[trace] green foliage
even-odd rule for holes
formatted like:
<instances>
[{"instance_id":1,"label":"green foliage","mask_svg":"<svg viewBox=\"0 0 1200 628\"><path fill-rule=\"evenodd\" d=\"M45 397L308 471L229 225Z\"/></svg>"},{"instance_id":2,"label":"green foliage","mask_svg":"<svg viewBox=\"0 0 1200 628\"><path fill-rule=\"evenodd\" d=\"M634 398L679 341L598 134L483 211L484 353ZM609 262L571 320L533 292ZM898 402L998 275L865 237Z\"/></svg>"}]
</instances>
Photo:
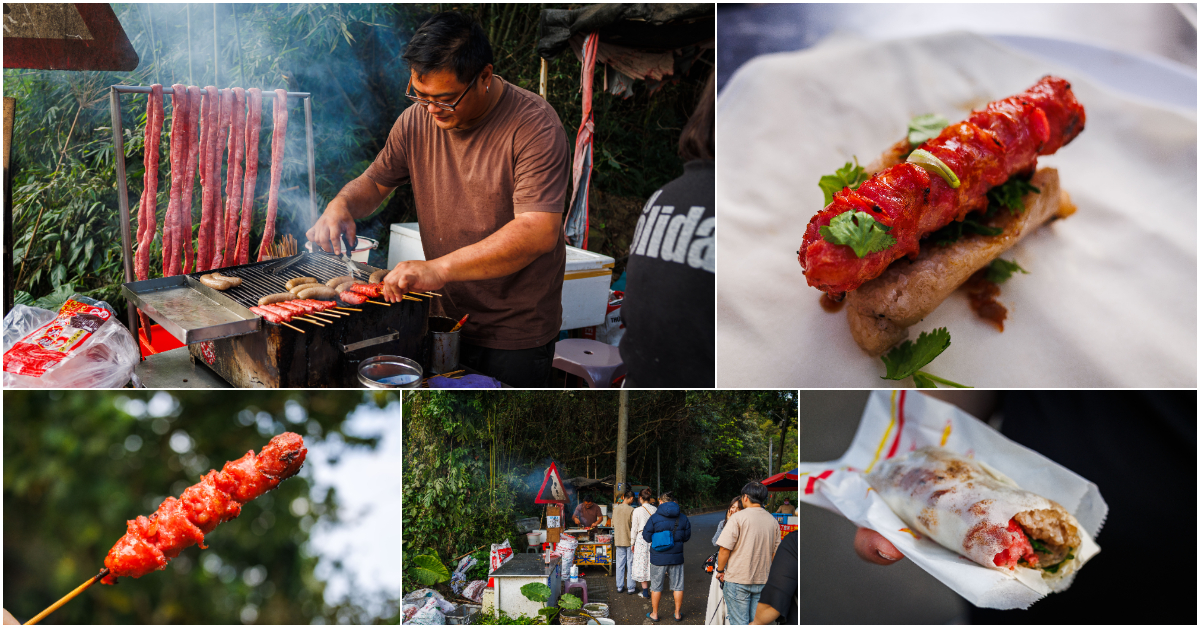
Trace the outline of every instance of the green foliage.
<instances>
[{"instance_id":1,"label":"green foliage","mask_svg":"<svg viewBox=\"0 0 1200 628\"><path fill-rule=\"evenodd\" d=\"M949 121L940 114L933 113L914 117L909 121L907 132L907 136L910 146L915 148L926 141L938 137L942 129L949 125Z\"/></svg>"},{"instance_id":2,"label":"green foliage","mask_svg":"<svg viewBox=\"0 0 1200 628\"><path fill-rule=\"evenodd\" d=\"M98 572L110 547L126 532L126 521L152 512L166 495L177 495L211 469L263 446L272 435L288 430L303 434L309 447L326 439L372 448L377 441L345 434L340 430L347 414L362 403L387 403L389 399L353 392L229 391L216 395L207 392L123 391L6 391L4 395L4 596L6 609L22 620L31 617ZM324 582L313 573L318 559L307 546L312 527L340 525L337 494L313 495L310 467L276 489L246 504L238 518L223 524L205 538L208 549L188 548L164 570L136 579L123 579L115 586L96 585L54 613L48 621L70 624L181 623L214 624L260 623L279 624L338 623L343 616L350 624L383 621L389 608L395 614L395 601L354 599L334 607L323 602ZM293 502L308 499L307 515L293 514Z\"/></svg>"},{"instance_id":3,"label":"green foliage","mask_svg":"<svg viewBox=\"0 0 1200 628\"><path fill-rule=\"evenodd\" d=\"M450 572L435 555L416 555L405 566L406 573L410 573L411 577L422 585L429 586L450 580Z\"/></svg>"},{"instance_id":4,"label":"green foliage","mask_svg":"<svg viewBox=\"0 0 1200 628\"><path fill-rule=\"evenodd\" d=\"M987 271L987 280L996 284L1002 284L1012 277L1017 271L1025 275L1029 273L1015 261L1009 261L1001 258L997 258L989 264Z\"/></svg>"},{"instance_id":5,"label":"green foliage","mask_svg":"<svg viewBox=\"0 0 1200 628\"><path fill-rule=\"evenodd\" d=\"M569 594L563 594L559 599L559 607L566 609L578 609L582 607L582 600L576 596L568 593Z\"/></svg>"},{"instance_id":6,"label":"green foliage","mask_svg":"<svg viewBox=\"0 0 1200 628\"><path fill-rule=\"evenodd\" d=\"M4 93L18 100L15 121L13 224L16 289L38 299L71 283L78 292L110 302L124 317L125 304L119 288L124 279L108 86L182 83L311 92L318 211L376 158L397 116L411 103L402 95L409 74L400 57L413 31L432 12L453 7L476 15L489 33L496 54L495 72L522 88L537 92L540 61L535 50L539 9L574 5L479 4L456 7L434 4L113 4L116 14L141 60L133 72L73 72L4 70ZM642 198L683 172L675 143L712 67L711 50L682 77L673 78L652 93L639 81L633 97L625 100L603 93L604 67L596 68L595 141L598 156L592 185L611 194ZM277 235L291 234L302 241L311 221L302 109L293 102L281 179ZM126 168L133 235L142 185L146 96L121 96ZM569 138L574 138L582 116L578 61L568 52L549 62L548 100L558 112ZM386 240L392 223L416 220L411 188L403 185L373 216L359 223L359 235ZM271 112L268 105L263 117L252 242L261 241L270 167ZM160 233L170 189L169 144L171 96L166 97L156 218ZM151 277L161 273L161 234L151 244ZM199 227L201 189L197 184L192 205L194 230ZM372 253L372 264L385 265L385 247ZM593 232L606 218L595 214ZM619 258L624 251L604 251ZM214 54L214 24L218 48Z\"/></svg>"},{"instance_id":7,"label":"green foliage","mask_svg":"<svg viewBox=\"0 0 1200 628\"><path fill-rule=\"evenodd\" d=\"M534 618L529 617L523 614L516 617L513 617L501 610L498 617L490 613L481 613L477 619L477 623L483 625L534 625L543 623L540 617Z\"/></svg>"},{"instance_id":8,"label":"green foliage","mask_svg":"<svg viewBox=\"0 0 1200 628\"><path fill-rule=\"evenodd\" d=\"M546 584L538 582L539 583L530 583L522 586L520 590L523 595L528 599L535 602L544 603L548 600L552 593L551 589Z\"/></svg>"}]
</instances>

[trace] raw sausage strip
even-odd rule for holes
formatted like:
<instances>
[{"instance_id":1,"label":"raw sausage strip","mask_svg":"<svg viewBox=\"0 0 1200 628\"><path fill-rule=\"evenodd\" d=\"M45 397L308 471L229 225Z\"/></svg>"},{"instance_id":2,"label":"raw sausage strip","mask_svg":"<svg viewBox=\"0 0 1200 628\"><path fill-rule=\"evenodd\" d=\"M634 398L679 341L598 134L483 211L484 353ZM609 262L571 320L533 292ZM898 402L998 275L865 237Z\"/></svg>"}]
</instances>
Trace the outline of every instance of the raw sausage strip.
<instances>
[{"instance_id":1,"label":"raw sausage strip","mask_svg":"<svg viewBox=\"0 0 1200 628\"><path fill-rule=\"evenodd\" d=\"M233 96L232 89L222 89L216 143L214 147L215 158L214 165L214 176L216 204L213 219L213 227L214 233L213 244L214 248L211 269L224 268L225 238L225 226L224 205L221 199L222 163L230 127L230 123L233 110Z\"/></svg>"},{"instance_id":2,"label":"raw sausage strip","mask_svg":"<svg viewBox=\"0 0 1200 628\"><path fill-rule=\"evenodd\" d=\"M243 158L245 147L245 135L246 118L245 107L246 101L244 88L234 87L233 92L231 127L228 141L229 159L229 170L226 191L226 203L224 229L225 236L224 261L225 266L231 266L236 264L237 237L242 196Z\"/></svg>"},{"instance_id":3,"label":"raw sausage strip","mask_svg":"<svg viewBox=\"0 0 1200 628\"><path fill-rule=\"evenodd\" d=\"M262 117L262 91L257 88L249 88L248 93L248 115L245 126L245 134L246 156L244 182L240 213L240 227L238 232L235 264L248 264L255 188L258 167L259 141Z\"/></svg>"},{"instance_id":4,"label":"raw sausage strip","mask_svg":"<svg viewBox=\"0 0 1200 628\"><path fill-rule=\"evenodd\" d=\"M184 490L179 498L167 497L150 517L141 516L127 522L127 532L112 548L104 560L109 572L100 582L114 585L120 577L138 578L154 571L164 569L169 561L193 544L199 544L203 548L204 535L212 532L219 524L239 516L243 505L273 489L282 481L295 475L303 465L307 452L301 435L286 432L273 438L257 455L251 450L238 460L227 462L220 472L212 470L198 483Z\"/></svg>"},{"instance_id":5,"label":"raw sausage strip","mask_svg":"<svg viewBox=\"0 0 1200 628\"><path fill-rule=\"evenodd\" d=\"M144 160L145 168L143 196L139 207L138 224L138 246L135 256L134 264L135 276L139 281L148 279L150 250L156 230L157 186L158 182L159 148L164 118L162 84L153 84L148 98L147 121L145 136L145 149ZM149 338L150 321L147 315L139 311L141 323Z\"/></svg>"},{"instance_id":6,"label":"raw sausage strip","mask_svg":"<svg viewBox=\"0 0 1200 628\"><path fill-rule=\"evenodd\" d=\"M276 89L274 98L271 173L266 222L257 260L261 262L266 254L268 246L272 243L275 232L275 224L277 212L279 187L281 179L288 117L287 104L287 91L282 89Z\"/></svg>"},{"instance_id":7,"label":"raw sausage strip","mask_svg":"<svg viewBox=\"0 0 1200 628\"><path fill-rule=\"evenodd\" d=\"M180 232L181 218L179 214L186 167L188 142L188 118L189 114L187 86L174 83L172 99L172 124L170 134L170 160L171 172L169 205L164 219L163 238L163 276L171 276L179 274L182 237Z\"/></svg>"},{"instance_id":8,"label":"raw sausage strip","mask_svg":"<svg viewBox=\"0 0 1200 628\"><path fill-rule=\"evenodd\" d=\"M196 267L193 271L206 271L210 269L213 255L212 226L216 200L213 193L219 193L219 184L214 182L213 162L215 158L213 149L216 138L219 104L219 92L215 86L206 86L203 110L203 144L201 148L201 179L203 188L201 217L198 240Z\"/></svg>"},{"instance_id":9,"label":"raw sausage strip","mask_svg":"<svg viewBox=\"0 0 1200 628\"><path fill-rule=\"evenodd\" d=\"M181 235L182 256L182 273L190 273L193 265L192 225L192 202L200 147L199 126L203 95L203 91L198 86L190 86L188 90L188 153L179 213L181 221L178 231Z\"/></svg>"}]
</instances>

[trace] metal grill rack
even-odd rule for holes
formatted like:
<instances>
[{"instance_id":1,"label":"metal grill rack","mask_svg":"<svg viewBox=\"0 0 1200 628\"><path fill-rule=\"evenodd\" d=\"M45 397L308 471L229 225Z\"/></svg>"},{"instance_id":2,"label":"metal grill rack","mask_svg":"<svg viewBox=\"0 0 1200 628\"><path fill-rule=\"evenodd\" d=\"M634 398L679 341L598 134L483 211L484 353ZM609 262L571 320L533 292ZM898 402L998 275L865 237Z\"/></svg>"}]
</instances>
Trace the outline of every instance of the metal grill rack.
<instances>
[{"instance_id":1,"label":"metal grill rack","mask_svg":"<svg viewBox=\"0 0 1200 628\"><path fill-rule=\"evenodd\" d=\"M128 182L125 166L120 94L149 94L152 90L148 86L113 85L110 89L110 101L117 180L117 189L121 220L121 229L125 279L126 283L135 281L133 266L134 257L131 230L131 218L128 194ZM310 200L310 220L315 222L317 209L315 189L315 166L312 123L311 92L288 92L286 97L300 99L303 103L305 118L307 164ZM127 309L130 330L137 338L139 321L134 302L128 302ZM264 91L262 95L265 99L277 97L274 91ZM163 86L162 91L164 95L174 95L173 88ZM215 269L224 273L228 270ZM198 278L201 273L192 275Z\"/></svg>"},{"instance_id":2,"label":"metal grill rack","mask_svg":"<svg viewBox=\"0 0 1200 628\"><path fill-rule=\"evenodd\" d=\"M244 307L257 306L260 297L285 292L284 285L289 279L300 277L314 277L322 283L336 277L346 276L348 273L345 262L339 258L323 253L313 253L303 252L293 258L261 262L219 269L220 275L242 279L242 285L223 292L223 294ZM353 278L365 280L369 278L369 274L360 269L355 269ZM198 280L205 272L197 272L188 275ZM277 267L282 269L272 273Z\"/></svg>"}]
</instances>

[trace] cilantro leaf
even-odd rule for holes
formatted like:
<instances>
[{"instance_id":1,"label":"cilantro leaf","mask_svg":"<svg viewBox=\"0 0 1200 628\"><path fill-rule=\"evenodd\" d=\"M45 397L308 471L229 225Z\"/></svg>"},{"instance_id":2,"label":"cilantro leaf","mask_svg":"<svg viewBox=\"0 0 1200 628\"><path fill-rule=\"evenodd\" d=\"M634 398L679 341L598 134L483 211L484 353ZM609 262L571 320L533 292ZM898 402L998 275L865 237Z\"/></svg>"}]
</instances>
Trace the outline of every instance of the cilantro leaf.
<instances>
[{"instance_id":1,"label":"cilantro leaf","mask_svg":"<svg viewBox=\"0 0 1200 628\"><path fill-rule=\"evenodd\" d=\"M988 216L994 215L999 208L1004 208L1014 215L1023 213L1025 209L1023 198L1029 192L1040 193L1039 189L1020 177L1011 177L1008 181L988 191L989 207L987 211Z\"/></svg>"},{"instance_id":2,"label":"cilantro leaf","mask_svg":"<svg viewBox=\"0 0 1200 628\"><path fill-rule=\"evenodd\" d=\"M1037 539L1030 538L1029 540L1034 550L1039 552L1046 553L1050 553L1050 550L1046 547L1044 543Z\"/></svg>"},{"instance_id":3,"label":"cilantro leaf","mask_svg":"<svg viewBox=\"0 0 1200 628\"><path fill-rule=\"evenodd\" d=\"M853 190L857 188L870 177L859 164L854 156L854 163L846 162L843 168L837 169L834 175L825 175L820 178L819 185L824 194L825 206L827 206L832 202L834 194L847 187Z\"/></svg>"},{"instance_id":4,"label":"cilantro leaf","mask_svg":"<svg viewBox=\"0 0 1200 628\"><path fill-rule=\"evenodd\" d=\"M1018 262L997 258L991 262L987 270L987 280L996 284L1001 284L1008 280L1015 272L1019 272L1023 274L1028 274L1028 271L1019 266Z\"/></svg>"},{"instance_id":5,"label":"cilantro leaf","mask_svg":"<svg viewBox=\"0 0 1200 628\"><path fill-rule=\"evenodd\" d=\"M958 241L964 234L971 233L989 236L994 236L1003 233L1002 229L987 226L970 218L966 218L962 221L954 221L928 236L932 244L940 246L950 245Z\"/></svg>"},{"instance_id":6,"label":"cilantro leaf","mask_svg":"<svg viewBox=\"0 0 1200 628\"><path fill-rule=\"evenodd\" d=\"M937 388L936 382L928 377L923 371L917 371L912 376L916 388Z\"/></svg>"},{"instance_id":7,"label":"cilantro leaf","mask_svg":"<svg viewBox=\"0 0 1200 628\"><path fill-rule=\"evenodd\" d=\"M850 246L859 258L873 252L883 251L895 244L896 239L888 234L891 228L878 222L869 213L852 210L835 216L828 226L821 227L819 231L824 240L833 244Z\"/></svg>"},{"instance_id":8,"label":"cilantro leaf","mask_svg":"<svg viewBox=\"0 0 1200 628\"><path fill-rule=\"evenodd\" d=\"M915 344L912 340L907 340L881 357L887 368L887 374L882 378L892 380L900 380L909 377L928 364L950 346L950 336L947 329L943 327L928 333L922 331Z\"/></svg>"},{"instance_id":9,"label":"cilantro leaf","mask_svg":"<svg viewBox=\"0 0 1200 628\"><path fill-rule=\"evenodd\" d=\"M943 116L939 114L928 114L912 118L908 125L908 140L911 146L915 148L924 142L938 136L943 128L949 125L949 121Z\"/></svg>"}]
</instances>

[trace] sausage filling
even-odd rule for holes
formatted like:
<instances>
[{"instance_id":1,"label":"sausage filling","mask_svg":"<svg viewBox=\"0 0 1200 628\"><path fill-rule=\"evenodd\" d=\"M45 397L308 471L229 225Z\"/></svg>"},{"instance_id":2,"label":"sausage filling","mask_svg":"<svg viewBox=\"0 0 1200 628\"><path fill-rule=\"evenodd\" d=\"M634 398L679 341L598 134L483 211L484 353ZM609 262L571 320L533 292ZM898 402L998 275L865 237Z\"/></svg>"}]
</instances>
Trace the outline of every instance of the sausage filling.
<instances>
[{"instance_id":1,"label":"sausage filling","mask_svg":"<svg viewBox=\"0 0 1200 628\"><path fill-rule=\"evenodd\" d=\"M997 566L1012 569L1018 565L1040 569L1055 574L1064 562L1074 558L1073 550L1080 544L1077 528L1051 510L1036 510L1018 513L1009 523L1007 531L1011 536L1012 542L1009 547L996 555L993 560Z\"/></svg>"}]
</instances>

